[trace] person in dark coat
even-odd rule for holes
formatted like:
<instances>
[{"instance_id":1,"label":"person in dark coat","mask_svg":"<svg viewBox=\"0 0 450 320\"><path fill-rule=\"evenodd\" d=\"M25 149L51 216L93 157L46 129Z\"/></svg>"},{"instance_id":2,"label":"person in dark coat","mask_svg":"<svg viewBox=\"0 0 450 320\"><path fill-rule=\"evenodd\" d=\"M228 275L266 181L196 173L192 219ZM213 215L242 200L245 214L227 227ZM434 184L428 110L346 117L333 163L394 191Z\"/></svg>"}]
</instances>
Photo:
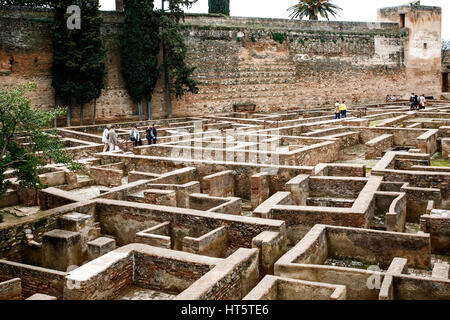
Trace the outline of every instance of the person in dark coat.
<instances>
[{"instance_id":1,"label":"person in dark coat","mask_svg":"<svg viewBox=\"0 0 450 320\"><path fill-rule=\"evenodd\" d=\"M153 141L153 145L154 144L156 144L157 138L157 130L153 123L146 131L146 135L148 142L149 145L151 145Z\"/></svg>"}]
</instances>

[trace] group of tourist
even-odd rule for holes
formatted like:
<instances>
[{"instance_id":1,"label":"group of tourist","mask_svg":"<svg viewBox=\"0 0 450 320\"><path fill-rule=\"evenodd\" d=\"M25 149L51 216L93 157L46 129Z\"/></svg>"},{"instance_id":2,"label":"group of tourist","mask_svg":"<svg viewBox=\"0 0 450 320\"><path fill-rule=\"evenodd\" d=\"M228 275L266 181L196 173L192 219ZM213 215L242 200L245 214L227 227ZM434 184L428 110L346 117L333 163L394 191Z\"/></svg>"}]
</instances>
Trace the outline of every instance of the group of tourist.
<instances>
[{"instance_id":1,"label":"group of tourist","mask_svg":"<svg viewBox=\"0 0 450 320\"><path fill-rule=\"evenodd\" d=\"M413 93L412 93L409 100L410 106L410 110L412 111L425 109L426 103L426 99L424 93L420 96L418 96ZM340 103L338 99L335 104L335 120L337 119L341 119L346 118L347 111L347 107L344 100Z\"/></svg>"},{"instance_id":2,"label":"group of tourist","mask_svg":"<svg viewBox=\"0 0 450 320\"><path fill-rule=\"evenodd\" d=\"M115 149L119 147L119 142L117 133L115 131L115 126L113 125L107 125L104 131L103 132L102 138L102 142L104 145L103 152L106 152L109 147L109 152L117 150Z\"/></svg>"},{"instance_id":3,"label":"group of tourist","mask_svg":"<svg viewBox=\"0 0 450 320\"><path fill-rule=\"evenodd\" d=\"M146 130L146 138L148 142L149 145L156 144L157 138L157 130L153 123ZM139 132L136 126L134 126L130 132L130 140L133 141L135 146L142 146L142 140Z\"/></svg>"},{"instance_id":4,"label":"group of tourist","mask_svg":"<svg viewBox=\"0 0 450 320\"><path fill-rule=\"evenodd\" d=\"M424 94L423 94L420 96L418 96L413 93L412 92L409 100L410 106L410 111L425 109L426 103L426 99Z\"/></svg>"},{"instance_id":5,"label":"group of tourist","mask_svg":"<svg viewBox=\"0 0 450 320\"><path fill-rule=\"evenodd\" d=\"M103 152L106 152L109 147L109 152L114 151L119 149L119 141L118 136L115 130L115 126L108 124L103 132L102 138L102 142L104 145ZM151 124L146 130L146 136L149 145L156 144L157 138L157 130L154 124ZM142 140L139 131L135 125L130 132L130 140L133 141L135 146L142 145Z\"/></svg>"},{"instance_id":6,"label":"group of tourist","mask_svg":"<svg viewBox=\"0 0 450 320\"><path fill-rule=\"evenodd\" d=\"M345 101L341 101L343 102L341 103L337 100L335 104L335 120L337 119L346 118L347 111L347 107L345 103Z\"/></svg>"}]
</instances>

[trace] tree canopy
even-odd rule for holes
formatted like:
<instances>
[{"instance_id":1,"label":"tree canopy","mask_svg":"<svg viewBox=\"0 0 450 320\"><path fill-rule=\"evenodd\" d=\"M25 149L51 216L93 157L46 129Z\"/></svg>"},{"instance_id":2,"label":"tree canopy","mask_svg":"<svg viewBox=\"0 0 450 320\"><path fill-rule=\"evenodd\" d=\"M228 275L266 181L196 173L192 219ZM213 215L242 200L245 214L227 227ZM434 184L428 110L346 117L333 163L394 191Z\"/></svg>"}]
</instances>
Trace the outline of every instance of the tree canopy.
<instances>
[{"instance_id":1,"label":"tree canopy","mask_svg":"<svg viewBox=\"0 0 450 320\"><path fill-rule=\"evenodd\" d=\"M41 7L50 7L52 6L53 0L0 0L0 5L7 5L22 6Z\"/></svg>"},{"instance_id":2,"label":"tree canopy","mask_svg":"<svg viewBox=\"0 0 450 320\"><path fill-rule=\"evenodd\" d=\"M155 86L159 75L158 61L159 45L159 39L158 34L159 30L159 26L157 18L153 10L153 1L139 0L126 0L125 5L125 30L123 50L123 74L128 84L129 92L134 99L139 102L153 92Z\"/></svg>"},{"instance_id":3,"label":"tree canopy","mask_svg":"<svg viewBox=\"0 0 450 320\"><path fill-rule=\"evenodd\" d=\"M43 186L39 180L37 168L49 162L68 164L72 170L80 168L78 164L72 162L72 156L63 151L64 145L58 137L55 130L46 130L55 118L65 114L67 112L65 108L57 108L53 110L45 111L37 108L35 109L31 107L31 100L24 95L29 91L35 90L37 86L34 82L13 87L3 87L0 92L0 197L9 187L11 182L5 179L5 171L9 169L14 170L14 174L17 178L19 185L23 187L39 188Z\"/></svg>"},{"instance_id":4,"label":"tree canopy","mask_svg":"<svg viewBox=\"0 0 450 320\"><path fill-rule=\"evenodd\" d=\"M201 83L192 78L195 68L188 65L186 61L187 48L185 42L180 22L184 17L184 8L189 8L198 0L169 0L169 9L166 11L163 4L160 14L160 37L163 49L163 62L165 78L165 83L166 95L168 103L168 113L170 118L172 113L171 102L171 94L175 94L177 99L181 98L187 91L195 94L199 92L198 85Z\"/></svg>"},{"instance_id":5,"label":"tree canopy","mask_svg":"<svg viewBox=\"0 0 450 320\"><path fill-rule=\"evenodd\" d=\"M68 0L53 0L54 12L54 20L51 28L53 45L52 86L54 87L56 96L63 99L71 107L72 97L81 107L80 119L81 123L83 119L83 109L85 104L99 97L104 86L104 80L106 73L106 50L103 44L101 33L101 26L103 21L100 15L98 0L80 0L76 1ZM66 13L67 7L73 4L79 5L81 12L81 29L67 29L67 19L70 15ZM71 110L69 108L69 124L70 126L70 114Z\"/></svg>"},{"instance_id":6,"label":"tree canopy","mask_svg":"<svg viewBox=\"0 0 450 320\"><path fill-rule=\"evenodd\" d=\"M230 13L230 0L208 0L208 5L209 9L208 12L210 13L214 13L228 15L229 17Z\"/></svg>"},{"instance_id":7,"label":"tree canopy","mask_svg":"<svg viewBox=\"0 0 450 320\"><path fill-rule=\"evenodd\" d=\"M293 19L298 19L308 18L311 20L318 20L319 15L320 16L329 20L329 16L331 15L335 18L338 14L338 10L339 11L343 9L334 4L329 0L302 0L297 4L289 8L288 11L290 11L290 17Z\"/></svg>"},{"instance_id":8,"label":"tree canopy","mask_svg":"<svg viewBox=\"0 0 450 320\"><path fill-rule=\"evenodd\" d=\"M200 90L198 88L199 82L193 79L192 75L196 68L188 65L186 61L187 48L185 44L181 28L179 24L168 16L161 16L161 28L160 37L164 42L167 52L167 65L169 74L171 93L175 94L176 98L181 98L187 91L195 94Z\"/></svg>"}]
</instances>

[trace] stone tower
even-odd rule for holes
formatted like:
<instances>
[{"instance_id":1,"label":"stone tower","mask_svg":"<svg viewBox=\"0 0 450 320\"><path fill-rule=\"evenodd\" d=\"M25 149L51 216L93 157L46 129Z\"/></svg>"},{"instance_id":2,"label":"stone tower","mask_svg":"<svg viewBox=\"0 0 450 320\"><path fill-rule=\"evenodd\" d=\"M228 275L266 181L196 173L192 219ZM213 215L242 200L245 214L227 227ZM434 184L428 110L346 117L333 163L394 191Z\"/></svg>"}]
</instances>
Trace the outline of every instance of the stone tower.
<instances>
[{"instance_id":1,"label":"stone tower","mask_svg":"<svg viewBox=\"0 0 450 320\"><path fill-rule=\"evenodd\" d=\"M436 98L440 98L442 91L442 64L441 59L442 55L441 46L442 12L441 7L422 6L418 3L412 3L404 6L383 8L378 10L378 22L393 22L398 23L400 28L404 28L408 33L407 39L404 50L407 84L409 91L418 94L425 94Z\"/></svg>"}]
</instances>

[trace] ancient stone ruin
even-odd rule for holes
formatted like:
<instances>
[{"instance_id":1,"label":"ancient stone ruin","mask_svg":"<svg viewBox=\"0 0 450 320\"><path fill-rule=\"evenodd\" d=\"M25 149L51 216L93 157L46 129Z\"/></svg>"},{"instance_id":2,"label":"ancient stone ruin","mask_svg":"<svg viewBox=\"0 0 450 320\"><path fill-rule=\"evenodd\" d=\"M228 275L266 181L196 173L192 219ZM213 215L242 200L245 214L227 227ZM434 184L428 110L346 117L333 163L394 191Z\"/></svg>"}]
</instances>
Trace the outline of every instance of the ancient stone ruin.
<instances>
[{"instance_id":1,"label":"ancient stone ruin","mask_svg":"<svg viewBox=\"0 0 450 320\"><path fill-rule=\"evenodd\" d=\"M127 140L129 130L135 123L121 123L117 131L124 140L121 151L102 152L101 135L104 125L57 129L62 140L67 142L67 149L84 166L82 171L74 173L61 166L49 164L41 169L40 179L50 186L40 191L20 190L14 183L0 203L5 219L0 225L0 286L3 299L351 299L450 299L449 263L450 249L450 175L448 150L450 107L448 102L433 100L425 111L410 111L404 102L367 106L367 116L356 118L357 110L350 110L348 119L335 120L327 109L298 112L274 113L235 113L159 121L159 144L134 147ZM140 122L137 127L143 132L148 122Z\"/></svg>"}]
</instances>

